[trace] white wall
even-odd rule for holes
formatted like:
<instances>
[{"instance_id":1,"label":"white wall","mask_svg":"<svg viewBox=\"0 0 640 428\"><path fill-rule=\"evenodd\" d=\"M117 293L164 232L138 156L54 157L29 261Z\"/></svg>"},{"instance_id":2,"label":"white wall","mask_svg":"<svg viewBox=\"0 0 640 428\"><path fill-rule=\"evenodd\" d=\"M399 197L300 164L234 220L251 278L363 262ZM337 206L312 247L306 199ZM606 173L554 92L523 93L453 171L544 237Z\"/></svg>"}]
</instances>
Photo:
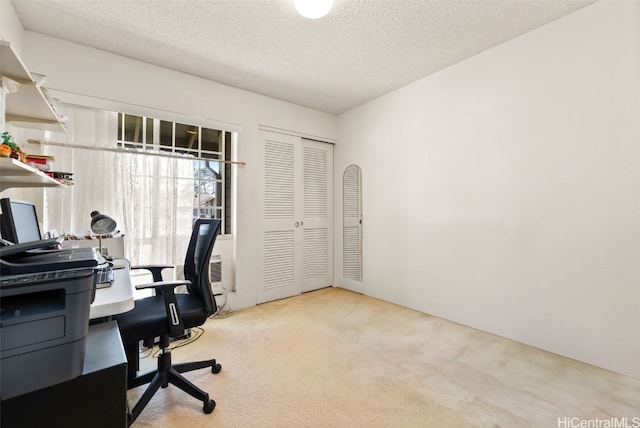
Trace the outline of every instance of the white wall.
<instances>
[{"instance_id":1,"label":"white wall","mask_svg":"<svg viewBox=\"0 0 640 428\"><path fill-rule=\"evenodd\" d=\"M15 49L20 50L22 47L22 40L24 31L19 21L16 13L10 1L0 0L0 40L10 41Z\"/></svg>"},{"instance_id":2,"label":"white wall","mask_svg":"<svg viewBox=\"0 0 640 428\"><path fill-rule=\"evenodd\" d=\"M342 173L351 162L359 165L363 172L364 254L364 284L348 288L628 375L640 378L640 2L602 1L339 116L339 144L335 151L336 208L342 206ZM336 217L336 282L342 282L341 217Z\"/></svg>"},{"instance_id":3,"label":"white wall","mask_svg":"<svg viewBox=\"0 0 640 428\"><path fill-rule=\"evenodd\" d=\"M230 123L232 127L239 128L237 159L246 162L246 166L237 168L238 193L237 228L235 247L236 255L236 292L229 296L229 303L233 310L255 305L256 301L255 286L261 282L257 277L257 257L256 248L259 244L255 204L259 199L263 180L257 174L260 155L257 128L259 124L291 131L329 141L335 141L337 132L337 120L335 116L259 95L156 66L28 31L15 31L15 20L11 23L12 31L5 31L4 20L0 35L17 47L23 60L32 71L47 75L46 85L52 89L66 92L66 98L77 100L74 94L81 94L86 101L93 97L96 104L103 105L110 101L178 113L206 120ZM9 2L1 1L3 16Z\"/></svg>"}]
</instances>

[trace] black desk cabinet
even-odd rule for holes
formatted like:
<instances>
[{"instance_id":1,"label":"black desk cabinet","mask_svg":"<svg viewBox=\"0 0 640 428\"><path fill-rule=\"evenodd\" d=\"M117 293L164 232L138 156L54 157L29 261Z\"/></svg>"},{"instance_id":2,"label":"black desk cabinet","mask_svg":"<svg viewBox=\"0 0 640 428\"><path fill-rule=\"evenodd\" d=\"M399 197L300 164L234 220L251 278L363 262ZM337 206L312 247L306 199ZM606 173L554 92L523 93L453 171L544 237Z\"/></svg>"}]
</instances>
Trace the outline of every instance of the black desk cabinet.
<instances>
[{"instance_id":1,"label":"black desk cabinet","mask_svg":"<svg viewBox=\"0 0 640 428\"><path fill-rule=\"evenodd\" d=\"M127 427L127 411L126 382L127 362L117 325L115 321L90 326L87 339L84 367L82 375L69 381L6 400L1 402L0 424L2 428L25 427L33 428L110 427Z\"/></svg>"}]
</instances>

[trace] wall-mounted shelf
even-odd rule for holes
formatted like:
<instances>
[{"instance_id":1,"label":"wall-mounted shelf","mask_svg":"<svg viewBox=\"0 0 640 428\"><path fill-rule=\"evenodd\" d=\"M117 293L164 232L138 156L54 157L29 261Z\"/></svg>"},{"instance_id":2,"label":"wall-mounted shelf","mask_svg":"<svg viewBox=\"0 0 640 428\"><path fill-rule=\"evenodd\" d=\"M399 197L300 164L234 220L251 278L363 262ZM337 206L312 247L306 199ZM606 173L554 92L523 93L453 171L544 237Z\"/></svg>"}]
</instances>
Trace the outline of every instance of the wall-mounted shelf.
<instances>
[{"instance_id":1,"label":"wall-mounted shelf","mask_svg":"<svg viewBox=\"0 0 640 428\"><path fill-rule=\"evenodd\" d=\"M59 116L51 105L42 89L37 85L29 71L16 54L9 43L5 41L0 41L0 76L4 76L17 82L19 86L18 91L6 94L5 107L5 121L16 126L62 132L66 131Z\"/></svg>"},{"instance_id":2,"label":"wall-mounted shelf","mask_svg":"<svg viewBox=\"0 0 640 428\"><path fill-rule=\"evenodd\" d=\"M12 158L0 158L0 192L9 188L28 187L65 187L65 185L47 175L41 171L24 163Z\"/></svg>"}]
</instances>

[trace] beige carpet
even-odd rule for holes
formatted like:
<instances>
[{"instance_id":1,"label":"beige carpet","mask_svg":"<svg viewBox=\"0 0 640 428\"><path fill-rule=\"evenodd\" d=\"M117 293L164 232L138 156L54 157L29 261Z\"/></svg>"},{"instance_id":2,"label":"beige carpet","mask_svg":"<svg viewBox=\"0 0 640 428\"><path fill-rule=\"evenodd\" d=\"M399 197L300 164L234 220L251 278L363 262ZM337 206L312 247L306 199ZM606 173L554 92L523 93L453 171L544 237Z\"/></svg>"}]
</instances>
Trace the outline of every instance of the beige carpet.
<instances>
[{"instance_id":1,"label":"beige carpet","mask_svg":"<svg viewBox=\"0 0 640 428\"><path fill-rule=\"evenodd\" d=\"M134 424L133 428L154 427L451 427L486 426L517 427L557 427L597 419L627 418L628 423L640 422L640 380L626 377L388 303L337 288L330 288L236 312L228 317L208 320L201 335L194 342L173 350L173 361L217 358L223 370L215 376L207 369L191 373L186 376L209 393L218 405L212 414L203 414L201 403L172 386L159 391ZM143 367L150 368L156 364L151 354L140 362ZM142 388L129 391L129 402L134 403Z\"/></svg>"}]
</instances>

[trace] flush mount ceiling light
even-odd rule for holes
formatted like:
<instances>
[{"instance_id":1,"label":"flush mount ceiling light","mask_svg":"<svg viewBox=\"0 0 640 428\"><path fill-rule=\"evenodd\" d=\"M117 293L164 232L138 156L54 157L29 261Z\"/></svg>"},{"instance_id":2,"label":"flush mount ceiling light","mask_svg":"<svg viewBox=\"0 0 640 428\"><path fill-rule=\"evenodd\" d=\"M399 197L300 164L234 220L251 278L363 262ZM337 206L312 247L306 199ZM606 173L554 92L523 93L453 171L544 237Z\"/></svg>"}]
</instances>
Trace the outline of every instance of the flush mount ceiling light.
<instances>
[{"instance_id":1,"label":"flush mount ceiling light","mask_svg":"<svg viewBox=\"0 0 640 428\"><path fill-rule=\"evenodd\" d=\"M307 18L312 19L316 19L321 18L328 14L332 8L333 4L333 0L294 0L294 5L299 14Z\"/></svg>"}]
</instances>

